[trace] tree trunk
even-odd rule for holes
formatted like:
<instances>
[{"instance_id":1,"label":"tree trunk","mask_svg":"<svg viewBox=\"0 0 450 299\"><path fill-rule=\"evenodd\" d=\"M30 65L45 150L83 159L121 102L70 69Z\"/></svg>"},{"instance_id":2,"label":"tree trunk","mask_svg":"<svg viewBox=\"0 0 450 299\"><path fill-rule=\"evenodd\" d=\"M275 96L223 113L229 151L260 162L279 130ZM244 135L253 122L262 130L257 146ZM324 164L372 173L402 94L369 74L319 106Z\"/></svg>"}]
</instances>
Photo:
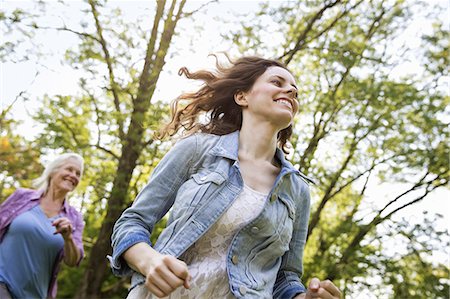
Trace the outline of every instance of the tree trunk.
<instances>
[{"instance_id":1,"label":"tree trunk","mask_svg":"<svg viewBox=\"0 0 450 299\"><path fill-rule=\"evenodd\" d=\"M139 152L132 149L136 147L134 142L130 142L124 149L117 170L117 176L115 177L111 194L108 204L107 213L101 227L98 238L91 251L89 262L84 275L79 293L77 294L77 298L99 298L102 284L109 270L106 255L111 254L111 249L110 242L113 225L123 210L124 205L133 171L135 167Z\"/></svg>"},{"instance_id":2,"label":"tree trunk","mask_svg":"<svg viewBox=\"0 0 450 299\"><path fill-rule=\"evenodd\" d=\"M133 111L131 115L129 128L124 141L122 138L122 152L117 169L117 174L114 180L110 197L107 206L107 212L102 224L97 240L91 251L88 265L79 290L75 298L81 299L100 298L102 285L109 270L106 256L111 253L110 241L114 224L126 206L128 191L133 172L144 145L144 122L145 116L150 107L150 101L152 97L161 71L165 63L164 59L169 48L177 23L181 16L185 1L183 0L179 3L177 12L174 14L177 0L173 0L164 21L164 27L160 35L158 49L155 49L159 23L162 19L166 1L160 0L157 4L157 12L155 16L153 29L148 43L144 66L140 79L136 98L133 102Z\"/></svg>"}]
</instances>

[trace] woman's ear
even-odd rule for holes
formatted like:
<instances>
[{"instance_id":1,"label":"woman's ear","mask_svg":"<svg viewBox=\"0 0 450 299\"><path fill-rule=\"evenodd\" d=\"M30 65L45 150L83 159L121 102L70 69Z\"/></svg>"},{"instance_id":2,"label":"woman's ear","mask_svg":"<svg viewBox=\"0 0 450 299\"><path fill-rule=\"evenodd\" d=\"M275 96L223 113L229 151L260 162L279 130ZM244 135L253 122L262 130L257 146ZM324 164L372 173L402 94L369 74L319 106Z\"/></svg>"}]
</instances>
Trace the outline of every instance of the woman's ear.
<instances>
[{"instance_id":1,"label":"woman's ear","mask_svg":"<svg viewBox=\"0 0 450 299\"><path fill-rule=\"evenodd\" d=\"M247 107L248 105L247 98L246 100L245 93L243 91L239 91L235 93L234 97L235 103L242 107Z\"/></svg>"}]
</instances>

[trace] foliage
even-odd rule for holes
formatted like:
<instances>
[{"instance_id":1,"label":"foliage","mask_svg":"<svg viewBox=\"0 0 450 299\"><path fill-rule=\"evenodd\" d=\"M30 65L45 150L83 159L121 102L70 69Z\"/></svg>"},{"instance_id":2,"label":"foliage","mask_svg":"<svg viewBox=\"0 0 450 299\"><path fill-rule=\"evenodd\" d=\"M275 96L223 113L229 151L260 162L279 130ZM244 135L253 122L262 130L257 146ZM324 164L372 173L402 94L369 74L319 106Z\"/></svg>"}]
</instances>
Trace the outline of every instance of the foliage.
<instances>
[{"instance_id":1,"label":"foliage","mask_svg":"<svg viewBox=\"0 0 450 299\"><path fill-rule=\"evenodd\" d=\"M447 187L450 176L449 165L448 95L445 86L449 73L443 65L448 57L448 32L443 29L443 24L438 22L431 33L423 34L421 50L402 45L402 56L392 50L399 32L406 29L423 4L419 2L393 1L333 1L286 2L277 7L265 3L254 17L242 21L244 29L227 35L242 52L276 56L285 62L298 79L301 110L294 129L292 162L302 171L316 179L318 184L312 187L314 198L305 253L305 278L316 276L335 280L346 296L353 298L370 290L378 299L392 292L392 298L442 298L449 285L448 279L444 279L449 266L422 259L427 255L444 250L445 245L439 244L417 258L411 250L391 258L385 255L393 241L383 236L386 223L397 223L396 214L425 199L438 188ZM405 190L370 203L366 191L371 181L381 184L401 183ZM440 219L431 220L424 219L420 235L412 235L402 242L410 245L425 234L435 240L441 238L448 240L448 234L440 235L432 228ZM425 65L421 76L394 75L395 71L408 59L414 58ZM405 223L391 226L394 234L406 235L411 227ZM387 278L382 282L367 283L375 277ZM423 280L434 281L436 288L429 287ZM270 30L260 30L261 23ZM432 11L430 19L438 19Z\"/></svg>"},{"instance_id":2,"label":"foliage","mask_svg":"<svg viewBox=\"0 0 450 299\"><path fill-rule=\"evenodd\" d=\"M43 170L43 168L39 161L40 154L39 147L36 147L34 142L31 142L14 132L19 122L7 118L6 113L4 113L0 120L0 170L0 202L3 202L7 197L13 193L16 188L21 187L31 188L31 180L39 177Z\"/></svg>"},{"instance_id":3,"label":"foliage","mask_svg":"<svg viewBox=\"0 0 450 299\"><path fill-rule=\"evenodd\" d=\"M295 122L291 161L303 172L315 178L319 184L312 186L313 203L304 260L305 280L313 276L333 279L347 298L367 297L386 298L443 298L449 291L449 267L433 258L448 249L449 235L437 227L441 222L438 215L423 215L418 222L396 217L421 201L429 201L433 193L448 186L449 175L449 99L445 85L448 80L448 33L436 10L422 7L424 3L413 1L316 0L304 1L265 2L254 15L232 19L240 22L240 30L231 31L224 25L221 34L227 38L237 52L278 58L286 63L298 79L301 112ZM76 45L65 47L64 62L73 69L82 71L78 92L70 95L45 96L36 100L42 104L32 119L43 128L31 142L16 133L19 123L8 117L8 110L2 111L0 143L0 193L3 199L19 185L26 186L43 171L38 157L61 151L77 151L85 157L87 166L82 184L73 199L83 211L86 225L84 236L87 257L78 268L63 268L59 277L61 297L95 297L124 298L128 281L113 277L107 269L106 260L100 257L110 253L109 240L112 224L142 188L152 170L171 145L153 139L153 134L168 114L168 106L153 95L171 45L177 45L177 21L192 14L183 12L184 1L156 1L136 21L128 22L124 11L108 2L89 0L78 4L85 15L81 22L73 23L63 18L51 23L40 14L68 4L39 2L35 9L18 8L0 13L0 21L6 42L0 48L0 59L17 61L37 59L47 54L30 37L40 32L55 31L78 38ZM436 21L432 30L422 34L420 49L396 43L399 34L423 11L431 13L425 17ZM373 200L367 195L370 185L401 184L403 189ZM398 73L405 61L416 59L421 66L419 74ZM164 218L156 228L152 237L153 242L165 224ZM392 253L391 244L403 249Z\"/></svg>"}]
</instances>

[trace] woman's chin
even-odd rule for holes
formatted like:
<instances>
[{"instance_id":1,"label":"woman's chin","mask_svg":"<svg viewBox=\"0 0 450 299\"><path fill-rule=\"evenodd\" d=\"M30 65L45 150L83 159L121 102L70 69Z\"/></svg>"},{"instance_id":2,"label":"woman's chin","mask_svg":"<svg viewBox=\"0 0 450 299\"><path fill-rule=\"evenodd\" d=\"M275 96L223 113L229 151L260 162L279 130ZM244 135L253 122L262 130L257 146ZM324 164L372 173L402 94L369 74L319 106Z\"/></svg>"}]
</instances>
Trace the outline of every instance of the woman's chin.
<instances>
[{"instance_id":1,"label":"woman's chin","mask_svg":"<svg viewBox=\"0 0 450 299\"><path fill-rule=\"evenodd\" d=\"M283 116L278 118L277 121L277 127L281 130L285 129L290 126L293 122L293 120L292 115L283 115Z\"/></svg>"}]
</instances>

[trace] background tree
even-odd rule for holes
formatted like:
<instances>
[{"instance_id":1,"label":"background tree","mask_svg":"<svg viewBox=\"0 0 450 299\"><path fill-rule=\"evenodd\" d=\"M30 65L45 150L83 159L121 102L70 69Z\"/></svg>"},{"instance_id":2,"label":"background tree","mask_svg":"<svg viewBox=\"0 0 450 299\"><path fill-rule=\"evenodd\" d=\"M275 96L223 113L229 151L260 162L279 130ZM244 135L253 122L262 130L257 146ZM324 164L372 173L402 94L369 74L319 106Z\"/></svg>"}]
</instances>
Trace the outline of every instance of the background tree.
<instances>
[{"instance_id":1,"label":"background tree","mask_svg":"<svg viewBox=\"0 0 450 299\"><path fill-rule=\"evenodd\" d=\"M232 55L255 54L282 59L298 78L301 112L295 124L291 161L303 172L315 178L318 184L312 186L313 206L305 256L305 280L312 275L334 279L348 298L364 297L371 298L443 298L448 290L449 267L435 257L448 253L449 233L439 227L441 216L426 214L417 220L398 216L422 201L431 201L432 194L449 185L448 97L445 85L448 80L448 32L439 18L439 10L426 7L421 2L376 0L266 2L253 16L233 16L221 21L221 33L225 38L223 44ZM59 296L65 298L121 298L125 297L128 279L118 279L110 274L105 256L110 253L110 236L113 223L144 185L150 172L170 145L153 140L152 133L168 114L167 99L155 98L155 89L161 75L171 72L163 68L168 59L186 51L182 38L177 39L177 30L197 46L203 30L186 22L193 13L209 12L208 2L196 3L192 9L183 1L156 1L131 21L116 2L89 1L75 4L85 14L81 22L60 16L50 21L49 13L64 9L73 12L72 3L36 2L34 8L22 6L0 13L0 22L5 39L0 51L2 61L34 61L46 68L44 57L53 56L46 45L38 43L37 34L56 32L76 39L75 45L67 45L63 64L81 73L79 88L74 93L43 96L38 99L39 107L32 120L42 128L31 141L23 137L9 107L2 111L0 139L2 171L0 178L2 197L19 185L24 186L42 170L37 158L61 151L76 151L85 157L87 166L82 185L72 199L84 212L86 225L84 240L87 256L79 269L65 268L61 271ZM398 40L401 32L424 13L435 22L434 30L424 33L420 49ZM397 75L406 60L419 61L422 65L417 74ZM393 191L384 198L371 199L372 186L390 184ZM164 225L163 219L152 238L156 237ZM32 104L32 95L21 94L28 102ZM218 52L218 46L211 44L210 53Z\"/></svg>"},{"instance_id":2,"label":"background tree","mask_svg":"<svg viewBox=\"0 0 450 299\"><path fill-rule=\"evenodd\" d=\"M448 240L448 232L433 229L435 221L425 218L424 224L408 225L393 218L396 214L421 201L428 199L428 195L438 188L447 187L450 175L449 168L448 98L444 87L448 72L444 66L448 56L448 39L438 24L434 33L423 37L425 51L419 53L407 45L398 45L397 34L408 26L410 20L424 4L401 1L335 1L290 2L276 8L264 5L258 14L272 17L272 34L282 30L280 43L269 43L264 39L274 39L272 35L243 23L245 30L228 36L239 45L240 51L254 52L254 45L251 41L258 41L259 50L275 54L296 72L300 88L301 111L295 131L293 161L305 173L317 179L318 183L313 190L315 200L311 215L305 261L306 277L315 274L337 281L349 296L357 290L372 289L376 296L391 296L395 298L443 298L450 282L442 278L449 273L448 265L429 259L432 252L443 251ZM379 199L372 208L367 206L366 193L370 180L379 183L402 182L404 190L398 194L392 193L387 200ZM394 77L392 72L411 55L418 55L425 67L421 76ZM388 248L384 244L391 244L401 234L409 250L392 258L384 255ZM443 244L425 247L421 240L426 235L445 240ZM375 277L384 277L385 288L373 287L367 281ZM424 280L439 282L435 288L417 282ZM386 225L392 228L386 238ZM421 244L423 248L418 249L412 244ZM413 229L422 233L410 234Z\"/></svg>"},{"instance_id":3,"label":"background tree","mask_svg":"<svg viewBox=\"0 0 450 299\"><path fill-rule=\"evenodd\" d=\"M158 1L153 5L153 23L150 30L139 26L144 23L142 19L137 24L124 22L120 9L111 10L101 1L88 0L84 8L86 16L78 27L70 27L63 21L57 26L48 26L37 16L16 8L8 17L3 13L2 18L9 27L14 27L27 34L41 30L56 30L77 35L80 42L79 47L66 51L66 57L74 68L82 68L86 75L80 80L81 95L44 97L42 107L33 119L45 126L37 139L39 147L45 149L62 149L80 152L85 158L89 169L85 177L86 188L84 197L89 201L80 203L86 214L86 226L85 241L87 245L87 258L83 264L84 275L78 275L81 284L66 293L77 291L77 298L96 298L106 296L117 291L117 284L102 286L109 271L107 267L106 255L111 254L110 239L113 224L141 187L158 158L160 142L154 142L152 136L153 130L159 126L159 122L168 109L156 100L152 99L158 79L163 67L177 24L181 18L188 16L194 12L183 12L186 0ZM51 8L40 7L44 11ZM102 11L108 15L103 17Z\"/></svg>"},{"instance_id":4,"label":"background tree","mask_svg":"<svg viewBox=\"0 0 450 299\"><path fill-rule=\"evenodd\" d=\"M90 251L88 262L77 296L81 298L95 298L100 296L103 291L107 292L111 288L101 289L107 273L107 263L103 257L111 253L110 238L114 223L130 202L130 185L133 174L143 149L152 149L152 129L164 110L156 104L152 106L151 101L159 76L165 63L165 58L178 22L182 16L185 0L167 2L163 0L156 2L151 32L142 32L142 40L138 41L126 34L136 28L120 21L120 11L115 11L119 23L117 29L110 29L108 20L101 15L102 4L96 1L88 0L89 10L93 22L83 32L77 32L81 40L80 48L67 54L73 62L88 71L94 76L104 75L103 92L99 95L92 93L87 78L81 82L86 95L80 98L57 99L57 103L46 106L52 108L39 116L41 120L47 115L61 115L59 129L52 127L56 122L48 123L44 131L45 137L51 132L57 132L69 139L76 148L88 148L83 154L93 157L95 148L97 155L106 155L105 163L100 163L100 168L107 167L115 168L114 173L108 172L110 177L102 175L101 180L106 183L99 191L108 191L97 197L106 200L103 208L105 213L96 238ZM129 61L133 58L127 51L140 44L146 44L145 51L140 53L144 60L142 68L130 65ZM96 122L97 130L94 138L90 137L87 125ZM58 146L58 139L44 142ZM60 108L65 112L52 111L54 107ZM67 146L69 140L67 140L59 146ZM60 30L71 30L63 26ZM118 42L113 47L111 41ZM95 144L91 144L90 140L96 140ZM77 123L68 123L69 119ZM63 114L69 112L68 118ZM107 188L108 182L113 182ZM93 181L91 186L97 185ZM138 47L142 51L144 47Z\"/></svg>"}]
</instances>

